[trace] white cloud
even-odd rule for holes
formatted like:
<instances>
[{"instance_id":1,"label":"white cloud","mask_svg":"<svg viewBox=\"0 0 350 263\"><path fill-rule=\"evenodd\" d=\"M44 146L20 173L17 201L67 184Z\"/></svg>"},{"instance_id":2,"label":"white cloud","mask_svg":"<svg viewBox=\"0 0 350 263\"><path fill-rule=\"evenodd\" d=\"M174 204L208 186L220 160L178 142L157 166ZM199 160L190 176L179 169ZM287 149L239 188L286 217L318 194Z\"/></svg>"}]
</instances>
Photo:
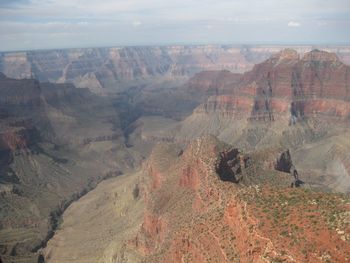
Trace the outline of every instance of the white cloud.
<instances>
[{"instance_id":1,"label":"white cloud","mask_svg":"<svg viewBox=\"0 0 350 263\"><path fill-rule=\"evenodd\" d=\"M327 21L318 21L317 24L317 26L322 27L328 26L329 24L329 22Z\"/></svg>"},{"instance_id":2,"label":"white cloud","mask_svg":"<svg viewBox=\"0 0 350 263\"><path fill-rule=\"evenodd\" d=\"M142 23L141 22L137 20L138 21L133 21L133 23L132 23L134 27L137 27L141 25Z\"/></svg>"},{"instance_id":3,"label":"white cloud","mask_svg":"<svg viewBox=\"0 0 350 263\"><path fill-rule=\"evenodd\" d=\"M265 41L270 43L281 40L295 43L309 41L325 40L327 35L332 35L331 42L350 42L350 36L348 30L350 23L350 7L349 0L334 0L330 1L312 0L244 0L147 0L1 0L7 5L0 5L0 40L0 50L17 47L23 49L38 48L44 48L52 42L58 46L65 44L74 45L96 45L103 41L103 45L109 45L118 44L122 41L133 44L147 43L151 41L157 43L165 43L179 42L183 43L204 42L227 42L234 41L240 43ZM51 34L57 34L62 39L55 41L50 41ZM71 36L64 39L65 33L76 34L74 44ZM283 37L287 26L299 30L288 30L288 37ZM24 44L24 40L31 40L31 44ZM35 38L41 33L40 41ZM135 31L129 28L135 26ZM88 36L82 40L82 35ZM7 4L14 2L18 4Z\"/></svg>"},{"instance_id":4,"label":"white cloud","mask_svg":"<svg viewBox=\"0 0 350 263\"><path fill-rule=\"evenodd\" d=\"M288 27L300 27L301 25L301 23L294 21L289 21L288 23Z\"/></svg>"}]
</instances>

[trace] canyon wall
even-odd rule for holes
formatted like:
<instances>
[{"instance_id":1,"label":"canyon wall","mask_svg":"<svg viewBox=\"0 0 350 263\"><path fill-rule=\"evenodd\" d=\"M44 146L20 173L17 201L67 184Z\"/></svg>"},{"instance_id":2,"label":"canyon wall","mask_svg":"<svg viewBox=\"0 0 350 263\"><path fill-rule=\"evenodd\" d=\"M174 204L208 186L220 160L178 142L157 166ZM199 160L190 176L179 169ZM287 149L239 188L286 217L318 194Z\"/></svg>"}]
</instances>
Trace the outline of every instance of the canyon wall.
<instances>
[{"instance_id":1,"label":"canyon wall","mask_svg":"<svg viewBox=\"0 0 350 263\"><path fill-rule=\"evenodd\" d=\"M251 69L255 64L263 61L285 47L281 46L257 46L208 45L204 46L184 46L132 47L92 48L78 49L31 51L0 53L0 71L13 78L35 78L41 81L60 82L72 82L78 87L86 87L99 93L103 88L109 90L121 90L127 86L137 85L139 81L152 80L156 78L171 79L187 78L198 72L206 70L227 70L237 73L245 72ZM350 64L350 48L341 46L339 47L322 47L322 49L336 52L343 62ZM314 48L311 46L294 46L302 54Z\"/></svg>"},{"instance_id":2,"label":"canyon wall","mask_svg":"<svg viewBox=\"0 0 350 263\"><path fill-rule=\"evenodd\" d=\"M267 129L271 131L273 126L282 131L298 123L304 124L308 121L316 120L320 123L332 122L346 125L350 116L349 96L350 92L350 67L340 61L336 54L317 50L310 51L301 56L295 50L287 49L274 55L269 59L254 66L252 70L239 76L229 72L221 72L220 83L217 79L220 73L203 72L201 76L195 76L190 82L193 88L199 87L210 87L217 94L211 96L207 101L196 108L193 114L185 120L182 135L191 137L195 135L197 129L193 127L198 124L197 133L206 132L213 133L228 140L229 135L232 143L239 130L240 126L245 127L249 125L268 125ZM234 134L224 134L231 124L237 128L231 127ZM208 121L203 121L206 117Z\"/></svg>"},{"instance_id":3,"label":"canyon wall","mask_svg":"<svg viewBox=\"0 0 350 263\"><path fill-rule=\"evenodd\" d=\"M327 257L340 262L346 262L349 256L349 230L344 220L339 218L334 223L329 221L335 210L346 214L349 206L341 204L342 196L315 192L289 187L293 177L288 173L280 172L271 167L263 165L281 157L281 149L267 149L248 154L224 144L212 136L204 136L189 143L185 149L173 144L160 144L155 147L150 157L144 166L144 176L140 179L142 187L141 191L145 205L144 217L138 233L126 243L127 248L136 250L145 262L273 262L277 261L292 262L321 262ZM340 202L332 209L328 202ZM332 248L337 246L342 247L340 250ZM312 221L316 214L318 220Z\"/></svg>"},{"instance_id":4,"label":"canyon wall","mask_svg":"<svg viewBox=\"0 0 350 263\"><path fill-rule=\"evenodd\" d=\"M98 182L108 177L116 176L138 165L140 158L138 154L127 149L123 132L121 126L118 107L123 107L122 103L116 105L112 98L98 96L87 89L77 89L71 84L63 84L41 83L33 79L12 79L0 74L0 211L0 257L5 262L19 261L32 262L37 262L37 249L45 245L46 240L50 238L58 224L58 219L66 207L72 202L96 186Z\"/></svg>"},{"instance_id":5,"label":"canyon wall","mask_svg":"<svg viewBox=\"0 0 350 263\"><path fill-rule=\"evenodd\" d=\"M229 72L203 72L195 76L190 82L193 88L200 92L199 88L215 90L216 95L211 95L206 101L193 110L193 114L187 117L182 123L176 135L177 141L190 140L206 134L212 134L224 141L246 150L250 151L272 147L288 147L296 157L296 161L302 172L307 177L310 184L324 187L343 192L348 192L350 188L350 172L348 164L349 156L344 149L349 143L350 97L350 67L343 63L334 53L318 50L313 50L302 55L291 49L286 49L274 55L265 61L254 66L253 69L239 76ZM221 75L220 81L216 78Z\"/></svg>"}]
</instances>

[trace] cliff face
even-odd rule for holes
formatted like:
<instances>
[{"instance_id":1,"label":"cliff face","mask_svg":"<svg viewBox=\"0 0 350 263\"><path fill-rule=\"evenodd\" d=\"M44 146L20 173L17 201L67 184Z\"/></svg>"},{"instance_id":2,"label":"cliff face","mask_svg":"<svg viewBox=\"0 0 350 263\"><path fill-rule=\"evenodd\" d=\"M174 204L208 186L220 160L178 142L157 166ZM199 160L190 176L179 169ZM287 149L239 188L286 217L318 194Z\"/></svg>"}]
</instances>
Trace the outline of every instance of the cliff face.
<instances>
[{"instance_id":1,"label":"cliff face","mask_svg":"<svg viewBox=\"0 0 350 263\"><path fill-rule=\"evenodd\" d=\"M340 62L336 55L324 51L314 50L301 57L296 51L287 49L280 52L264 62L256 65L252 70L240 76L231 73L223 72L212 73L204 71L190 82L193 88L199 90L199 86L208 91L213 86L216 94L195 109L193 115L189 117L183 126L185 135L187 125L191 130L196 119L208 118L222 123L215 132L212 127L205 130L218 135L223 132L222 128L228 125L229 119L246 121L241 125L236 122L236 126L248 125L254 121L263 121L260 123L277 123L281 130L288 126L292 126L299 122L314 119L320 121L348 121L350 114L349 94L350 90L350 67ZM189 136L195 133L188 131ZM201 120L199 126L203 125L203 121Z\"/></svg>"},{"instance_id":2,"label":"cliff face","mask_svg":"<svg viewBox=\"0 0 350 263\"><path fill-rule=\"evenodd\" d=\"M30 148L40 142L40 134L37 130L48 124L47 116L44 115L45 107L45 103L42 97L41 90L39 82L32 80L14 80L2 75L0 78L0 90L1 94L0 103L0 110L3 114L0 114L0 147L2 168L7 167L13 160L14 156L26 151L30 151Z\"/></svg>"},{"instance_id":3,"label":"cliff face","mask_svg":"<svg viewBox=\"0 0 350 263\"><path fill-rule=\"evenodd\" d=\"M160 143L155 147L139 173L122 177L104 182L70 207L64 215L64 222L44 251L45 259L50 262L59 262L64 261L83 262L91 260L98 262L195 262L322 262L328 261L347 262L350 256L349 199L341 195L289 187L292 176L288 173L276 171L274 167L276 160L288 160L288 154L282 149L268 149L247 154L221 142L211 135L190 142L185 149L177 144ZM238 181L226 180L221 172L233 171L242 178ZM133 194L137 188L137 195Z\"/></svg>"},{"instance_id":4,"label":"cliff face","mask_svg":"<svg viewBox=\"0 0 350 263\"><path fill-rule=\"evenodd\" d=\"M336 55L334 54L316 50L307 53L300 59L296 51L289 50L285 50L263 63L256 65L251 72L245 74L244 81L240 84L242 92L245 92L245 86L250 87L255 84L254 98L254 107L252 111L252 117L256 119L264 118L272 120L279 115L289 114L292 122L299 118L315 115L324 115L332 117L348 118L349 114L349 109L346 105L349 98L349 67L339 61Z\"/></svg>"},{"instance_id":5,"label":"cliff face","mask_svg":"<svg viewBox=\"0 0 350 263\"><path fill-rule=\"evenodd\" d=\"M213 137L207 136L191 142L183 152L178 146L162 144L155 148L145 167L141 191L146 207L143 222L137 235L128 242L128 248L136 250L143 257L145 262L204 262L215 259L219 262L261 262L279 260L287 262L320 262L326 257L345 263L349 255L350 241L350 229L344 225L344 221L337 219L337 223L329 221L335 211L341 213L348 213L349 208L346 201L342 201L335 207L328 206L328 202L338 202L342 198L338 195L315 193L295 188L289 188L291 175L261 165L281 155L282 151L258 152L247 155L218 141ZM303 209L310 203L312 203L310 212ZM319 220L309 223L315 215ZM154 185L155 176L161 183ZM337 246L342 247L342 250L332 249ZM310 223L312 227L304 227ZM323 239L326 235L330 239ZM337 228L336 224L343 225Z\"/></svg>"},{"instance_id":6,"label":"cliff face","mask_svg":"<svg viewBox=\"0 0 350 263\"><path fill-rule=\"evenodd\" d=\"M102 98L92 93L87 89L77 89L71 84L63 84L41 83L33 79L16 80L3 76L0 80L0 88L1 92L0 105L1 114L0 125L1 131L10 131L23 128L34 127L39 130L41 135L44 139L54 143L63 144L73 143L76 144L82 144L87 141L100 140L103 138L113 138L120 137L121 134L119 118L116 107L113 105L113 101L107 98Z\"/></svg>"},{"instance_id":7,"label":"cliff face","mask_svg":"<svg viewBox=\"0 0 350 263\"><path fill-rule=\"evenodd\" d=\"M258 51L241 50L219 47L168 47L149 48L93 49L3 54L1 67L14 66L7 72L17 72L17 66L30 68L30 73L58 82L74 81L82 87L111 88L119 83L162 76L186 78L202 69L207 71L196 74L185 87L165 89L163 82L145 87L136 87L114 96L98 96L87 89L79 88L67 83L40 83L32 79L22 80L9 79L0 74L0 86L3 92L0 101L0 163L4 165L0 172L1 185L0 204L2 211L0 218L1 227L8 229L13 240L9 243L0 235L1 254L11 261L14 255L30 256L28 251L38 248L58 216L68 204L107 176L115 175L132 167L142 158L126 140L129 130L138 129L129 124L140 114L159 114L181 118L198 102L205 100L183 123L182 128L174 121L144 118L140 132L150 148L159 137L166 141L192 142L185 149L179 145L159 144L144 165L144 175L138 185L146 207L139 231L124 245L149 262L202 262L217 258L222 262L275 260L316 262L321 256L339 262L348 260L348 230L341 218L347 215L347 200L335 195L310 193L299 189L288 189L293 179L289 174L274 170L287 171L284 164L280 165L282 151L272 149L289 148L301 175L324 190L350 191L349 169L348 96L348 67L331 54L317 50L301 56L291 50L286 50L257 65L244 75L223 71L213 72L213 68L243 68L255 59L261 59L272 50ZM190 141L201 134L213 134L227 142L233 142L235 148L229 148L212 137ZM22 227L29 227L36 237L27 238L27 234L20 231ZM314 225L313 230L295 231L306 226ZM305 203L312 205L313 210L306 210ZM300 221L295 222L294 213L300 215ZM14 207L19 207L22 212L19 216ZM250 150L246 155L237 149ZM148 154L141 143L142 154ZM24 55L27 59L18 59L17 55ZM51 59L57 67L52 71ZM335 214L342 215L336 220L332 219ZM319 222L313 223L313 218L320 218ZM227 64L226 58L236 61ZM314 200L326 200L315 204ZM328 207L330 202L338 205ZM315 241L319 248L313 249ZM226 51L233 54L226 57ZM318 229L325 229L319 235Z\"/></svg>"},{"instance_id":8,"label":"cliff face","mask_svg":"<svg viewBox=\"0 0 350 263\"><path fill-rule=\"evenodd\" d=\"M134 83L138 80L163 77L169 78L186 77L191 76L195 73L204 70L213 70L224 69L231 70L235 72L242 72L251 68L255 61L242 54L239 48L232 47L226 48L219 46L168 46L164 47L135 47L113 48L75 49L67 50L35 51L12 53L5 53L0 58L0 70L10 77L19 78L34 76L42 81L61 82L72 82L78 87L87 87L98 92L101 88L106 88L112 90L120 89L128 83ZM265 58L269 55L265 53Z\"/></svg>"},{"instance_id":9,"label":"cliff face","mask_svg":"<svg viewBox=\"0 0 350 263\"><path fill-rule=\"evenodd\" d=\"M120 90L128 83L146 79L164 77L168 79L191 76L200 71L217 70L228 70L236 73L240 73L250 70L255 64L261 62L284 47L265 46L250 47L220 46L207 45L209 46L179 46L145 47L99 48L18 52L2 53L0 57L0 70L10 77L17 78L26 78L35 77L41 81L60 82L72 82L78 87L85 87L98 92L103 88L114 90ZM331 50L337 52L345 62L349 62L349 49L345 47L336 47ZM303 53L312 47L297 47L299 52Z\"/></svg>"},{"instance_id":10,"label":"cliff face","mask_svg":"<svg viewBox=\"0 0 350 263\"><path fill-rule=\"evenodd\" d=\"M188 82L186 86L189 92L197 93L199 96L203 93L207 95L207 96L214 95L226 94L232 92L232 89L241 81L242 75L241 74L233 73L229 71L202 71L202 72L195 74Z\"/></svg>"},{"instance_id":11,"label":"cliff face","mask_svg":"<svg viewBox=\"0 0 350 263\"><path fill-rule=\"evenodd\" d=\"M0 134L0 163L2 168L6 167L12 163L15 154L22 150L26 150L27 148L27 143L31 141L29 139L28 141L24 138L25 132L25 130L21 130L16 132L14 131L10 131L4 132ZM6 181L6 178L1 178L1 182Z\"/></svg>"},{"instance_id":12,"label":"cliff face","mask_svg":"<svg viewBox=\"0 0 350 263\"><path fill-rule=\"evenodd\" d=\"M137 154L131 155L126 148L118 112L118 108L123 105L114 105L112 98L100 97L86 89L78 89L70 84L61 84L41 83L32 79L15 80L0 74L0 211L0 227L4 232L0 233L1 258L6 262L31 260L36 262L34 251L44 244L45 239L49 238L57 224L57 218L69 204L94 186L100 181L106 177L119 175L121 170L127 170L134 166L137 158ZM117 150L118 156L113 155Z\"/></svg>"},{"instance_id":13,"label":"cliff face","mask_svg":"<svg viewBox=\"0 0 350 263\"><path fill-rule=\"evenodd\" d=\"M225 78L220 78L223 83L219 86L230 86L232 90L226 89L226 94L231 94L243 102L250 101L251 108L237 110L242 114L246 114L250 113L250 119L257 120L273 121L277 118L289 118L292 125L300 118L316 116L334 117L342 119L348 119L350 114L350 110L348 102L350 89L349 88L350 78L349 72L350 68L341 62L339 60L335 54L315 50L305 54L301 59L295 50L284 50L262 63L256 65L251 71L244 74L239 81L235 83L229 80L225 82ZM222 106L223 97L212 97L204 107L211 108L214 112L216 108L210 105L219 105L225 112L225 106ZM206 86L215 85L217 79L209 75L201 78L207 82ZM228 113L231 108L231 100L226 97Z\"/></svg>"},{"instance_id":14,"label":"cliff face","mask_svg":"<svg viewBox=\"0 0 350 263\"><path fill-rule=\"evenodd\" d=\"M287 49L276 54L264 62L255 65L253 69L237 78L237 82L233 82L229 72L213 73L203 72L200 79L195 81L206 89L219 83L221 93L209 97L206 102L198 106L189 117L184 120L179 131L176 135L177 140L189 140L205 134L213 134L222 140L245 150L263 149L274 146L290 148L291 152L298 152L296 163L301 164L301 174L307 174L310 183L344 192L349 191L350 187L349 171L347 161L349 156L343 149L343 145L349 145L348 130L350 111L349 97L350 85L349 73L350 67L342 63L335 54L317 50L313 50L302 55L293 50ZM303 155L307 154L308 165L304 159ZM223 75L218 83L217 77Z\"/></svg>"}]
</instances>

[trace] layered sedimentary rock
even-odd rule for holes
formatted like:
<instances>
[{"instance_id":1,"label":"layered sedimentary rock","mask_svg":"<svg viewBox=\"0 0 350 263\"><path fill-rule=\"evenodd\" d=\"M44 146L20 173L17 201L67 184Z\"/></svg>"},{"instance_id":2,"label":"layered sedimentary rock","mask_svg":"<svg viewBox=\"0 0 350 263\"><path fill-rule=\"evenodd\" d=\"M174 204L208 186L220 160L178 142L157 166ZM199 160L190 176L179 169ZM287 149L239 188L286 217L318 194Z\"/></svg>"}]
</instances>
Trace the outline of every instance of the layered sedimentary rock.
<instances>
[{"instance_id":1,"label":"layered sedimentary rock","mask_svg":"<svg viewBox=\"0 0 350 263\"><path fill-rule=\"evenodd\" d=\"M87 89L76 89L72 84L59 84L41 83L33 79L16 80L0 75L0 208L0 258L6 262L18 261L37 262L36 250L45 244L46 240L51 237L58 223L58 218L66 207L74 200L78 198L104 178L118 175L123 171L134 166L137 154L132 155L126 148L118 112L118 108L123 105L114 105L113 99L100 97L92 93Z\"/></svg>"},{"instance_id":2,"label":"layered sedimentary rock","mask_svg":"<svg viewBox=\"0 0 350 263\"><path fill-rule=\"evenodd\" d=\"M233 73L229 71L203 71L198 73L191 78L187 83L186 88L191 92L198 94L199 96L204 93L209 96L214 95L226 94L232 92L232 90L240 81L242 77L242 74Z\"/></svg>"},{"instance_id":3,"label":"layered sedimentary rock","mask_svg":"<svg viewBox=\"0 0 350 263\"><path fill-rule=\"evenodd\" d=\"M145 163L137 179L134 175L116 180L123 180L124 187L118 182L106 182L70 207L64 217L64 224L43 252L47 262L59 262L68 259L72 262L204 262L210 261L219 262L322 262L326 261L347 262L349 258L350 236L348 221L349 217L349 200L343 196L289 187L291 177L290 173L279 172L263 164L274 161L282 155L284 149L271 149L249 153L245 153L221 142L212 136L205 136L190 143L185 149L176 144L161 143L154 148L150 157ZM233 170L242 177L240 181L222 180L221 171ZM136 184L139 193L136 200L132 190ZM86 251L86 247L95 247Z\"/></svg>"},{"instance_id":4,"label":"layered sedimentary rock","mask_svg":"<svg viewBox=\"0 0 350 263\"><path fill-rule=\"evenodd\" d=\"M253 153L249 155L241 153L236 149L229 148L211 136L206 136L190 143L183 152L175 145L157 145L145 167L145 174L142 180L142 194L146 207L142 224L139 231L134 238L126 242L129 251L137 251L145 262L204 262L212 260L219 262L259 262L274 261L297 262L321 262L326 258L340 262L346 262L349 258L350 239L349 230L345 217L349 212L348 201L337 195L308 191L289 187L291 175L261 166L272 156L278 157L282 152L274 150ZM240 176L241 180L227 180L230 176L226 177L228 169ZM342 214L333 221L334 213ZM338 204L332 207L329 202ZM338 246L343 249L332 249Z\"/></svg>"},{"instance_id":5,"label":"layered sedimentary rock","mask_svg":"<svg viewBox=\"0 0 350 263\"><path fill-rule=\"evenodd\" d=\"M316 50L304 55L291 50L284 50L242 75L223 71L218 72L206 71L195 75L184 88L190 93L183 92L180 97L175 89L168 92L168 98L156 97L167 104L171 99L198 95L201 99L210 96L208 100L195 109L194 113L179 125L166 119L157 124L158 118L142 118L127 127L147 142L160 140L179 143L159 143L152 151L151 155L144 164L135 192L125 189L124 193L127 198L142 199L145 205L143 216L131 206L125 212L126 217L132 217L132 230L118 228L128 218L118 219L119 209L110 209L107 214L109 222L115 218L118 230L104 226L104 216L99 207L95 214L84 201L74 217L92 218L91 222L85 221L85 225L103 226L101 233L90 235L77 226L75 238L63 245L60 240L68 239L72 232L68 220L43 253L49 262L60 262L60 254L72 244L80 244L89 239L90 248L98 244L97 253L89 252L91 262L128 261L155 262L267 262L281 261L290 262L319 262L326 261L347 262L349 258L349 200L343 196L324 192L331 190L350 192L349 167L349 155L346 151L350 141L348 135L346 106L342 115L332 108L342 104L347 105L348 67L331 54ZM291 173L297 168L300 175L298 179L310 189L316 188L323 191L315 191L289 187L297 181ZM84 254L85 248L80 246L76 251L70 250L66 257L79 262L79 254ZM215 134L227 142L234 142L234 147L228 146L210 135L194 140L190 139L203 134ZM119 196L109 194L105 205L118 204ZM129 137L130 145L137 140L132 133ZM72 210L67 220L74 218ZM103 240L112 246L104 244L98 240ZM123 242L116 236L123 236Z\"/></svg>"},{"instance_id":6,"label":"layered sedimentary rock","mask_svg":"<svg viewBox=\"0 0 350 263\"><path fill-rule=\"evenodd\" d=\"M240 77L228 72L216 73L201 73L200 81L195 79L191 83L196 89L196 83L205 89L217 86L221 86L221 93L216 89L217 96L210 97L207 102L198 107L193 114L214 114L228 117L271 122L280 121L293 126L298 120L304 120L308 118L317 118L321 119L330 118L347 121L350 115L349 93L350 75L350 67L342 63L335 54L314 50L301 57L296 51L287 49L279 53L262 63L255 65L253 69ZM219 84L216 76L221 76Z\"/></svg>"},{"instance_id":7,"label":"layered sedimentary rock","mask_svg":"<svg viewBox=\"0 0 350 263\"><path fill-rule=\"evenodd\" d=\"M26 78L35 77L41 81L62 82L72 82L78 87L86 87L100 93L102 88L113 90L120 90L124 87L140 80L159 78L165 78L170 79L187 77L204 70L229 70L237 73L241 73L251 69L257 63L284 48L279 46L258 46L254 47L244 46L219 46L209 45L207 46L178 46L144 47L98 48L18 52L4 53L0 54L0 71L13 78ZM332 48L322 47L338 53L345 62L349 63L349 47L336 47ZM294 47L302 53L313 48L309 46Z\"/></svg>"},{"instance_id":8,"label":"layered sedimentary rock","mask_svg":"<svg viewBox=\"0 0 350 263\"><path fill-rule=\"evenodd\" d=\"M238 84L233 84L227 81L225 85L231 85L231 92L226 91L226 93L231 93L235 97L244 97L253 101L253 107L246 112L240 111L243 113L250 113L252 118L258 120L267 120L271 121L281 116L289 116L293 123L299 118L317 115L322 115L347 119L350 113L348 102L349 98L350 68L341 62L339 60L335 54L325 52L316 50L306 53L301 59L295 50L283 50L266 61L255 66L251 71L244 74ZM217 82L216 78L212 78L211 85ZM221 105L222 98L218 97L218 105Z\"/></svg>"},{"instance_id":9,"label":"layered sedimentary rock","mask_svg":"<svg viewBox=\"0 0 350 263\"><path fill-rule=\"evenodd\" d=\"M265 62L257 65L249 72L244 75L240 92L254 95L254 107L252 110L252 118L273 120L276 115L282 115L286 113L290 113L291 121L293 122L300 117L316 115L323 115L342 118L348 118L350 112L347 103L349 96L349 82L350 84L349 72L350 68L341 62L339 60L335 54L317 50L311 51L300 58L296 51L290 50L285 50Z\"/></svg>"},{"instance_id":10,"label":"layered sedimentary rock","mask_svg":"<svg viewBox=\"0 0 350 263\"><path fill-rule=\"evenodd\" d=\"M261 149L274 146L290 148L292 153L297 152L297 163L302 163L301 172L308 175L309 183L320 185L348 193L350 184L349 170L347 164L349 155L342 150L342 145L348 145L348 130L350 111L349 97L350 85L349 73L350 67L341 62L335 54L317 50L313 50L302 55L291 49L287 49L276 54L264 62L254 66L252 70L239 77L232 73L226 72L222 73L220 87L223 92L211 97L193 111L193 114L185 119L176 136L178 140L190 139L205 134L213 134L225 141L246 150ZM200 80L195 80L206 89L218 83L217 76L221 73L204 73ZM309 164L304 161L301 153L307 153ZM333 150L329 148L338 148L334 156L327 154ZM239 79L233 83L232 79Z\"/></svg>"},{"instance_id":11,"label":"layered sedimentary rock","mask_svg":"<svg viewBox=\"0 0 350 263\"><path fill-rule=\"evenodd\" d=\"M28 251L41 247L57 225L57 219L70 202L83 194L106 176L113 176L135 165L158 140L182 143L157 145L143 167L144 173L132 192L118 188L118 193L105 196L108 205L100 207L107 210L116 205L116 210L110 210L108 222L118 221L118 228L104 227L97 239L81 234L91 240L90 247L99 242L98 256L94 254L91 262L108 261L144 260L148 262L203 262L216 258L220 262L298 261L317 262L321 258L345 263L349 258L349 229L345 223L348 215L348 201L337 195L310 192L289 187L293 179L284 164L280 166L282 153L288 147L302 179L308 187L350 192L349 172L350 168L348 124L348 67L333 54L316 50L304 55L291 50L284 50L244 74L211 70L219 68L241 71L252 61L263 59L272 49L250 51L219 47L164 47L156 48L91 49L63 51L32 52L30 60L18 59L19 53L3 54L1 67L12 66L6 72L17 72L17 66L43 79L58 82L74 82L93 89L112 88L117 84L160 77L188 77L202 69L207 70L197 74L183 87L165 89L162 82L145 87L138 86L113 96L98 96L87 89L77 89L71 84L40 83L32 79L19 81L0 76L4 91L0 106L1 129L0 142L0 161L6 169L1 170L0 202L2 206L0 239L1 253L6 260L35 258ZM119 213L133 215L126 206L118 207L118 194L127 194L125 203L131 201L139 208L137 200L141 197L147 207L142 218L139 212L132 224L132 233L122 228ZM136 119L143 114L158 114L180 120L190 109L205 100L181 125L173 120L157 117ZM102 210L92 211L89 206L91 222L85 221L86 226L104 224ZM193 141L186 147L189 140L203 134L214 134L227 142L234 142L233 149L209 136ZM60 249L55 252L54 245L43 254L49 259L60 263ZM118 240L118 249L111 246L120 230L125 241ZM75 255L78 259L80 252L69 251L66 258ZM102 240L109 240L111 247L106 247ZM55 60L55 69L51 71L51 60ZM69 224L62 235L70 233ZM59 236L53 244L61 244ZM234 55L226 57L226 50ZM141 141L136 151L132 148ZM295 221L295 212L301 220ZM304 225L316 227L307 230ZM72 242L84 243L85 239ZM313 218L321 219L315 224Z\"/></svg>"},{"instance_id":12,"label":"layered sedimentary rock","mask_svg":"<svg viewBox=\"0 0 350 263\"><path fill-rule=\"evenodd\" d=\"M240 52L240 48L226 48L218 46L168 46L166 47L134 47L112 48L79 49L63 50L18 52L1 54L0 62L0 70L9 76L17 78L29 77L33 76L42 81L61 82L72 82L78 87L87 87L96 91L105 88L113 90L117 90L121 88L129 82L130 85L138 80L163 77L167 78L188 77L199 71L208 70L228 69L237 72L242 72L250 68L256 61L248 58Z\"/></svg>"}]
</instances>

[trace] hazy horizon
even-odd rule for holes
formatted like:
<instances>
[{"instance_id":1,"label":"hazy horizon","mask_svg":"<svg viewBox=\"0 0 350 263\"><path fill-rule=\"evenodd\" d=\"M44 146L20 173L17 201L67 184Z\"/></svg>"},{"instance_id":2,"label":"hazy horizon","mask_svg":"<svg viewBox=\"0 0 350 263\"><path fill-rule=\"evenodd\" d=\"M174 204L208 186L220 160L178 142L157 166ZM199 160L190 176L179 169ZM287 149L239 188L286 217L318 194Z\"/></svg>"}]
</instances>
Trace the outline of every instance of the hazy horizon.
<instances>
[{"instance_id":1,"label":"hazy horizon","mask_svg":"<svg viewBox=\"0 0 350 263\"><path fill-rule=\"evenodd\" d=\"M242 45L346 45L350 43L350 3L345 0L326 1L320 0L293 1L287 0L282 1L274 0L266 1L250 0L242 2L222 0L186 1L134 0L130 1L92 0L53 0L49 1L37 0L0 0L0 7L0 51L101 47L124 46L173 45L225 44Z\"/></svg>"},{"instance_id":2,"label":"hazy horizon","mask_svg":"<svg viewBox=\"0 0 350 263\"><path fill-rule=\"evenodd\" d=\"M133 43L121 45L95 45L67 46L63 47L59 46L56 47L38 48L10 49L6 50L0 50L0 53L25 52L36 51L65 50L74 49L86 49L109 48L114 48L137 47L158 47L181 46L217 46L240 47L268 47L284 47L288 48L299 47L310 47L316 49L321 48L350 47L350 43L330 43L332 44L322 43L317 44L311 43L250 43L182 43L178 43L155 43L133 44Z\"/></svg>"}]
</instances>

